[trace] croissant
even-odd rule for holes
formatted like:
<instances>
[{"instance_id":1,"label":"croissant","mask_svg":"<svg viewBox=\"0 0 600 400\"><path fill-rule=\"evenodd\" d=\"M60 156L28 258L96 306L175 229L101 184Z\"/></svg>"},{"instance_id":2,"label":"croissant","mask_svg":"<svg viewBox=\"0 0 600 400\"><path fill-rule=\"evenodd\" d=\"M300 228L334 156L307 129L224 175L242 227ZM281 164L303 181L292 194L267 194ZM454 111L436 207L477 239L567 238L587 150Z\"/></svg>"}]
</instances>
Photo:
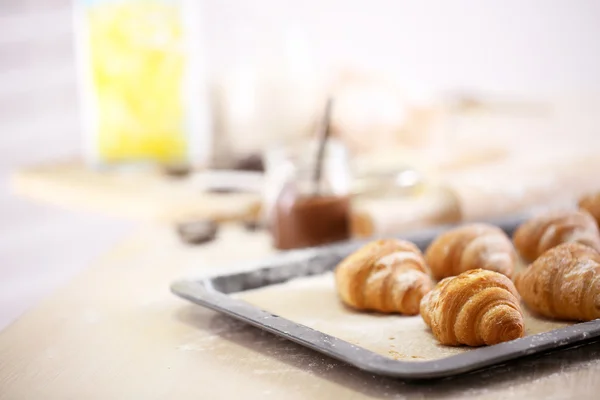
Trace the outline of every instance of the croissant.
<instances>
[{"instance_id":1,"label":"croissant","mask_svg":"<svg viewBox=\"0 0 600 400\"><path fill-rule=\"evenodd\" d=\"M548 251L541 256L530 266L517 275L515 281L516 286L526 305L534 311L544 316L561 319L587 321L600 318L600 255L597 251L579 243L564 243Z\"/></svg>"},{"instance_id":2,"label":"croissant","mask_svg":"<svg viewBox=\"0 0 600 400\"><path fill-rule=\"evenodd\" d=\"M439 342L445 345L456 345L465 344L470 346L491 345L519 338L524 335L524 322L519 303L519 295L511 280L504 275L497 272L480 269L465 272L457 276L446 278L439 282L435 288L422 299L420 307L421 316Z\"/></svg>"},{"instance_id":3,"label":"croissant","mask_svg":"<svg viewBox=\"0 0 600 400\"><path fill-rule=\"evenodd\" d=\"M410 315L418 314L420 301L425 294L431 290L433 285L428 273L428 269L422 254L416 245L408 241L392 239L386 239L369 243L346 258L336 268L335 273L337 289L341 300L346 304L357 309L378 311L388 313L395 312Z\"/></svg>"},{"instance_id":4,"label":"croissant","mask_svg":"<svg viewBox=\"0 0 600 400\"><path fill-rule=\"evenodd\" d=\"M491 225L483 224L469 224L451 230L441 235L431 243L425 254L426 260L432 272L434 279L438 280L450 276L457 275L468 270L480 268L495 271L511 277L516 264L517 256L509 237L499 228Z\"/></svg>"},{"instance_id":5,"label":"croissant","mask_svg":"<svg viewBox=\"0 0 600 400\"><path fill-rule=\"evenodd\" d=\"M596 221L597 225L600 225L600 192L588 195L581 198L578 204L581 209L586 211L593 216Z\"/></svg>"},{"instance_id":6,"label":"croissant","mask_svg":"<svg viewBox=\"0 0 600 400\"><path fill-rule=\"evenodd\" d=\"M600 252L600 235L595 221L591 215L584 211L555 211L532 218L524 223L515 231L513 239L515 246L523 259L530 264L533 261L546 251L560 244L570 242L577 242L591 247Z\"/></svg>"}]
</instances>

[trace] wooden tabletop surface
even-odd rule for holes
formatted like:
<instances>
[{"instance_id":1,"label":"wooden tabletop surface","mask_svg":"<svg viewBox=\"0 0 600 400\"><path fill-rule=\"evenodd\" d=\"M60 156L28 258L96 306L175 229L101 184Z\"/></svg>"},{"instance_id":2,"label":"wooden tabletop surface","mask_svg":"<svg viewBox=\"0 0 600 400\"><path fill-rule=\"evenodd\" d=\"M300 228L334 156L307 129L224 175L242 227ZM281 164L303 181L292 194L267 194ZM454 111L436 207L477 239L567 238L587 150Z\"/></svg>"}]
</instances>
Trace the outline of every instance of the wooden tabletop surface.
<instances>
[{"instance_id":1,"label":"wooden tabletop surface","mask_svg":"<svg viewBox=\"0 0 600 400\"><path fill-rule=\"evenodd\" d=\"M268 237L262 233L248 233L235 226L225 226L218 240L203 246L194 247L181 244L171 228L166 226L147 226L135 233L66 286L0 333L0 399L112 399L263 398L318 399L460 397L520 399L525 398L561 399L566 398L594 398L600 387L600 343L515 362L492 369L442 381L410 382L374 376L262 331L177 298L169 292L169 283L178 278L226 273L272 253Z\"/></svg>"}]
</instances>

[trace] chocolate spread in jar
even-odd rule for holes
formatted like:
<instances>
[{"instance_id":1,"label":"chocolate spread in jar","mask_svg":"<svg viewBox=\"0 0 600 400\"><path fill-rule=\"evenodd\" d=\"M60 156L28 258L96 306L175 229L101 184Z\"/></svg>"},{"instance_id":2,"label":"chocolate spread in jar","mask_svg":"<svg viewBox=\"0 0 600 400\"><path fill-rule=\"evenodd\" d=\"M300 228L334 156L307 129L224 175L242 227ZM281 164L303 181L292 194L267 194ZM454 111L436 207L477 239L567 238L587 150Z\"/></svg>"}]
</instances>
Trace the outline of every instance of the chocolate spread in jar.
<instances>
[{"instance_id":1,"label":"chocolate spread in jar","mask_svg":"<svg viewBox=\"0 0 600 400\"><path fill-rule=\"evenodd\" d=\"M350 199L346 196L323 195L315 196L307 196L295 198L284 193L276 205L272 229L275 247L279 249L290 249L316 246L348 239L350 235Z\"/></svg>"}]
</instances>

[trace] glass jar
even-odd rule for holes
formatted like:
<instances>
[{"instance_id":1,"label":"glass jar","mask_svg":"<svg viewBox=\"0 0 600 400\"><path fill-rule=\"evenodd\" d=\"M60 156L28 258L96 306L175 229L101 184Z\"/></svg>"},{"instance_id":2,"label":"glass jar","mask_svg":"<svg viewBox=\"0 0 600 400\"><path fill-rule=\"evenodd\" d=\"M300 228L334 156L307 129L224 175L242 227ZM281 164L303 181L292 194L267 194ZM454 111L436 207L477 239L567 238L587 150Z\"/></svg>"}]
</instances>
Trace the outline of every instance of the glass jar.
<instances>
[{"instance_id":1,"label":"glass jar","mask_svg":"<svg viewBox=\"0 0 600 400\"><path fill-rule=\"evenodd\" d=\"M212 138L207 89L205 80L200 18L202 11L198 2L191 0L75 0L74 5L76 48L87 160L92 166L152 164L175 166L194 164L203 167L211 161Z\"/></svg>"},{"instance_id":2,"label":"glass jar","mask_svg":"<svg viewBox=\"0 0 600 400\"><path fill-rule=\"evenodd\" d=\"M266 167L265 218L272 234L274 246L279 249L290 249L316 246L348 239L350 235L350 205L351 175L346 150L338 141L331 139L326 143L319 180L316 175L317 157L317 142L300 143L276 148L266 154Z\"/></svg>"}]
</instances>

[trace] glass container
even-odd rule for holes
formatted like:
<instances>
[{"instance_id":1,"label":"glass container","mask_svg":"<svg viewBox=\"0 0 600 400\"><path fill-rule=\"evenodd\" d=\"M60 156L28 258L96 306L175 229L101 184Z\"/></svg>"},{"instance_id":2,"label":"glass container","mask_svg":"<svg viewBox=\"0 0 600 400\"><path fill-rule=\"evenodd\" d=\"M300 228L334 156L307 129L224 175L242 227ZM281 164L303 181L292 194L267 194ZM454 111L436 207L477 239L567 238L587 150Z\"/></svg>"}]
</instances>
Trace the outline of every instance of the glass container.
<instances>
[{"instance_id":1,"label":"glass container","mask_svg":"<svg viewBox=\"0 0 600 400\"><path fill-rule=\"evenodd\" d=\"M273 245L279 249L290 249L316 246L344 240L350 238L351 176L346 149L337 141L330 139L325 146L319 179L316 174L317 164L317 142L295 143L291 145L278 147L268 152L265 158L266 166L265 217L273 238Z\"/></svg>"}]
</instances>

